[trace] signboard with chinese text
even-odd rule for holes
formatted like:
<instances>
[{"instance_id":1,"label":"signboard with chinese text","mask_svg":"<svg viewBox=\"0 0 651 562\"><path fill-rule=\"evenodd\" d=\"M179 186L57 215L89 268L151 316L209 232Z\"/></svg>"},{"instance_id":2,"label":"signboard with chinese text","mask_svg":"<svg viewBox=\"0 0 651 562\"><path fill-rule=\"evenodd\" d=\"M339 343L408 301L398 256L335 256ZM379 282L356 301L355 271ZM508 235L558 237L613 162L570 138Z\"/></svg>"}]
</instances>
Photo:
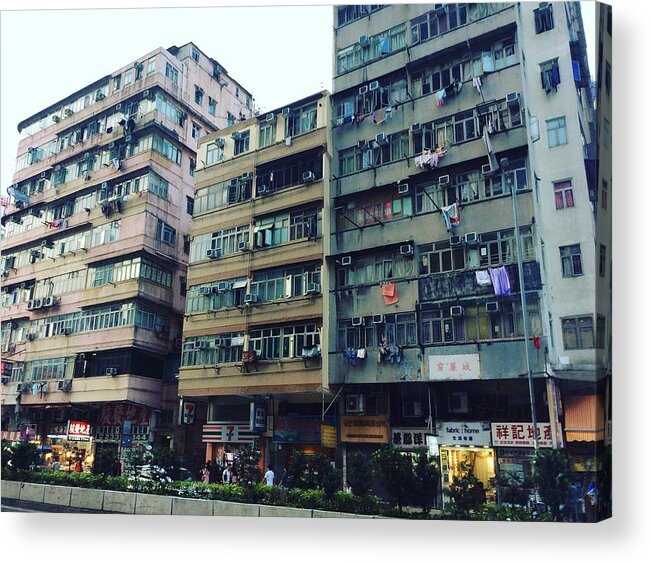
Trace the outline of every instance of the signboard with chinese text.
<instances>
[{"instance_id":1,"label":"signboard with chinese text","mask_svg":"<svg viewBox=\"0 0 651 562\"><path fill-rule=\"evenodd\" d=\"M396 447L403 450L413 450L427 447L427 438L428 432L426 428L392 428L391 433L391 443Z\"/></svg>"},{"instance_id":2,"label":"signboard with chinese text","mask_svg":"<svg viewBox=\"0 0 651 562\"><path fill-rule=\"evenodd\" d=\"M389 444L389 421L387 416L342 416L340 419L340 441L351 443L366 443Z\"/></svg>"},{"instance_id":3,"label":"signboard with chinese text","mask_svg":"<svg viewBox=\"0 0 651 562\"><path fill-rule=\"evenodd\" d=\"M98 425L107 426L123 426L124 421L131 420L134 426L149 426L150 422L150 410L147 406L127 403L113 403L106 404L101 408L99 416Z\"/></svg>"},{"instance_id":4,"label":"signboard with chinese text","mask_svg":"<svg viewBox=\"0 0 651 562\"><path fill-rule=\"evenodd\" d=\"M20 440L26 440L30 441L36 439L36 424L23 424L20 428Z\"/></svg>"},{"instance_id":5,"label":"signboard with chinese text","mask_svg":"<svg viewBox=\"0 0 651 562\"><path fill-rule=\"evenodd\" d=\"M491 423L492 442L494 446L507 447L526 447L533 448L534 444L533 424L525 422L506 422L502 423ZM545 447L549 448L553 447L551 423L538 423L538 443L540 447Z\"/></svg>"},{"instance_id":6,"label":"signboard with chinese text","mask_svg":"<svg viewBox=\"0 0 651 562\"><path fill-rule=\"evenodd\" d=\"M69 420L66 434L68 440L73 441L89 441L91 434L91 427L89 422L83 421L77 421Z\"/></svg>"},{"instance_id":7,"label":"signboard with chinese text","mask_svg":"<svg viewBox=\"0 0 651 562\"><path fill-rule=\"evenodd\" d=\"M336 425L336 420L333 416L328 416L323 420L319 415L289 415L285 416L276 416L274 420L273 441L279 443L287 443L291 442L321 444L321 426L323 422L332 425Z\"/></svg>"},{"instance_id":8,"label":"signboard with chinese text","mask_svg":"<svg viewBox=\"0 0 651 562\"><path fill-rule=\"evenodd\" d=\"M249 422L235 422L219 421L203 425L202 432L202 443L253 443L256 435L250 428Z\"/></svg>"},{"instance_id":9,"label":"signboard with chinese text","mask_svg":"<svg viewBox=\"0 0 651 562\"><path fill-rule=\"evenodd\" d=\"M334 425L321 424L321 445L326 448L330 448L335 449L337 445L337 427Z\"/></svg>"},{"instance_id":10,"label":"signboard with chinese text","mask_svg":"<svg viewBox=\"0 0 651 562\"><path fill-rule=\"evenodd\" d=\"M428 376L429 380L475 380L481 378L480 359L479 353L474 353L470 354L446 355L430 355L428 363Z\"/></svg>"},{"instance_id":11,"label":"signboard with chinese text","mask_svg":"<svg viewBox=\"0 0 651 562\"><path fill-rule=\"evenodd\" d=\"M491 442L490 422L439 422L437 425L437 432L440 445L480 446L489 446Z\"/></svg>"},{"instance_id":12,"label":"signboard with chinese text","mask_svg":"<svg viewBox=\"0 0 651 562\"><path fill-rule=\"evenodd\" d=\"M258 432L262 432L266 431L267 427L267 409L266 405L258 402L252 402L250 406L250 426L253 431Z\"/></svg>"}]
</instances>

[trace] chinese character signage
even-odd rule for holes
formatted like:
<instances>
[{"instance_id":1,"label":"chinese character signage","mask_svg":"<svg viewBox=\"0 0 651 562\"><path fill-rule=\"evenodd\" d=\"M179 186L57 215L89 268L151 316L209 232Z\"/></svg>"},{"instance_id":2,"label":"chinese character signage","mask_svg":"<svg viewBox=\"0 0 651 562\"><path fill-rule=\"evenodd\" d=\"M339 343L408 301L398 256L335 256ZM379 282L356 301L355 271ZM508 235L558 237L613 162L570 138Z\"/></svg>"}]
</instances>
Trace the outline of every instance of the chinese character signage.
<instances>
[{"instance_id":1,"label":"chinese character signage","mask_svg":"<svg viewBox=\"0 0 651 562\"><path fill-rule=\"evenodd\" d=\"M325 448L330 448L335 449L337 445L337 429L335 425L321 424L321 445Z\"/></svg>"},{"instance_id":2,"label":"chinese character signage","mask_svg":"<svg viewBox=\"0 0 651 562\"><path fill-rule=\"evenodd\" d=\"M150 410L147 406L127 403L113 403L106 404L101 408L98 423L98 425L107 426L118 426L122 427L125 420L131 420L134 426L148 426L150 423Z\"/></svg>"},{"instance_id":3,"label":"chinese character signage","mask_svg":"<svg viewBox=\"0 0 651 562\"><path fill-rule=\"evenodd\" d=\"M509 447L528 447L533 448L535 445L534 441L533 426L531 423L523 422L507 422L503 423L491 423L492 442L494 446ZM552 447L552 432L550 423L538 423L538 443L540 447Z\"/></svg>"},{"instance_id":4,"label":"chinese character signage","mask_svg":"<svg viewBox=\"0 0 651 562\"><path fill-rule=\"evenodd\" d=\"M23 424L20 428L20 440L26 440L30 441L36 439L36 424Z\"/></svg>"},{"instance_id":5,"label":"chinese character signage","mask_svg":"<svg viewBox=\"0 0 651 562\"><path fill-rule=\"evenodd\" d=\"M405 450L410 450L427 447L427 438L428 432L426 428L393 428L391 432L391 443L397 448Z\"/></svg>"},{"instance_id":6,"label":"chinese character signage","mask_svg":"<svg viewBox=\"0 0 651 562\"><path fill-rule=\"evenodd\" d=\"M70 420L68 423L67 434L67 439L71 441L89 441L90 439L91 430L90 423L85 421L74 421Z\"/></svg>"},{"instance_id":7,"label":"chinese character signage","mask_svg":"<svg viewBox=\"0 0 651 562\"><path fill-rule=\"evenodd\" d=\"M488 446L491 444L491 438L490 423L486 422L439 422L437 426L439 445Z\"/></svg>"},{"instance_id":8,"label":"chinese character signage","mask_svg":"<svg viewBox=\"0 0 651 562\"><path fill-rule=\"evenodd\" d=\"M341 442L358 443L366 443L389 444L389 421L387 416L341 416L340 421Z\"/></svg>"},{"instance_id":9,"label":"chinese character signage","mask_svg":"<svg viewBox=\"0 0 651 562\"><path fill-rule=\"evenodd\" d=\"M240 422L236 423L223 421L216 422L203 425L202 432L202 442L207 443L254 443L255 433L250 428L249 422Z\"/></svg>"},{"instance_id":10,"label":"chinese character signage","mask_svg":"<svg viewBox=\"0 0 651 562\"><path fill-rule=\"evenodd\" d=\"M480 357L477 352L472 354L446 355L430 355L428 365L428 376L429 380L475 380L481 378Z\"/></svg>"},{"instance_id":11,"label":"chinese character signage","mask_svg":"<svg viewBox=\"0 0 651 562\"><path fill-rule=\"evenodd\" d=\"M323 421L321 416L299 415L275 416L274 424L273 441L279 443L287 443L291 442L321 444L321 426L323 422L332 425L336 425L335 420L332 416L327 416Z\"/></svg>"},{"instance_id":12,"label":"chinese character signage","mask_svg":"<svg viewBox=\"0 0 651 562\"><path fill-rule=\"evenodd\" d=\"M253 431L258 432L262 432L266 431L267 427L267 409L266 405L259 403L253 402L250 406L250 426Z\"/></svg>"}]
</instances>

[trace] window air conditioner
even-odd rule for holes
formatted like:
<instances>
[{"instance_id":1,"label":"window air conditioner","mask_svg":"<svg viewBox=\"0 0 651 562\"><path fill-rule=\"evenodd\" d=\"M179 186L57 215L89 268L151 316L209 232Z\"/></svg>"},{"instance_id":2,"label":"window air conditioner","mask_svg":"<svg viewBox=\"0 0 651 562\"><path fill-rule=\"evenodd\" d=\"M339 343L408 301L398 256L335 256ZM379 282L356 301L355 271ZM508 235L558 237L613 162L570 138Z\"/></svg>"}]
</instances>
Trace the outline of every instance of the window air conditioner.
<instances>
[{"instance_id":1,"label":"window air conditioner","mask_svg":"<svg viewBox=\"0 0 651 562\"><path fill-rule=\"evenodd\" d=\"M420 133L422 129L420 123L413 123L410 127L411 134L412 133Z\"/></svg>"},{"instance_id":2,"label":"window air conditioner","mask_svg":"<svg viewBox=\"0 0 651 562\"><path fill-rule=\"evenodd\" d=\"M117 105L116 103L115 109L116 111L121 112L122 110L122 103L118 103Z\"/></svg>"},{"instance_id":3,"label":"window air conditioner","mask_svg":"<svg viewBox=\"0 0 651 562\"><path fill-rule=\"evenodd\" d=\"M74 114L74 112L71 108L67 108L64 110L64 114L67 116L70 116Z\"/></svg>"},{"instance_id":4,"label":"window air conditioner","mask_svg":"<svg viewBox=\"0 0 651 562\"><path fill-rule=\"evenodd\" d=\"M448 175L443 175L438 178L438 184L440 187L447 186L450 184L450 176Z\"/></svg>"},{"instance_id":5,"label":"window air conditioner","mask_svg":"<svg viewBox=\"0 0 651 562\"><path fill-rule=\"evenodd\" d=\"M47 177L47 173L46 172L42 172L40 175L40 179L41 178L45 179Z\"/></svg>"},{"instance_id":6,"label":"window air conditioner","mask_svg":"<svg viewBox=\"0 0 651 562\"><path fill-rule=\"evenodd\" d=\"M375 142L379 145L384 145L388 144L388 140L386 134L384 133L378 133L375 138Z\"/></svg>"},{"instance_id":7,"label":"window air conditioner","mask_svg":"<svg viewBox=\"0 0 651 562\"><path fill-rule=\"evenodd\" d=\"M10 330L16 329L17 325L17 324L11 321L9 321L4 323L4 327Z\"/></svg>"},{"instance_id":8,"label":"window air conditioner","mask_svg":"<svg viewBox=\"0 0 651 562\"><path fill-rule=\"evenodd\" d=\"M488 176L493 175L494 172L490 164L484 164L483 166L482 164L481 172L483 176Z\"/></svg>"},{"instance_id":9,"label":"window air conditioner","mask_svg":"<svg viewBox=\"0 0 651 562\"><path fill-rule=\"evenodd\" d=\"M62 167L61 165L57 165L56 167L55 165L54 171L57 172L61 171Z\"/></svg>"},{"instance_id":10,"label":"window air conditioner","mask_svg":"<svg viewBox=\"0 0 651 562\"><path fill-rule=\"evenodd\" d=\"M465 243L468 244L476 244L479 242L479 238L477 232L470 232L465 234L464 239Z\"/></svg>"},{"instance_id":11,"label":"window air conditioner","mask_svg":"<svg viewBox=\"0 0 651 562\"><path fill-rule=\"evenodd\" d=\"M360 413L364 412L364 396L360 394L352 394L346 396L346 400L345 405L346 413Z\"/></svg>"},{"instance_id":12,"label":"window air conditioner","mask_svg":"<svg viewBox=\"0 0 651 562\"><path fill-rule=\"evenodd\" d=\"M63 329L62 333L66 336L70 335L73 333L73 329L71 327L67 327Z\"/></svg>"},{"instance_id":13,"label":"window air conditioner","mask_svg":"<svg viewBox=\"0 0 651 562\"><path fill-rule=\"evenodd\" d=\"M143 91L143 98L146 99L150 98L151 93L149 89Z\"/></svg>"},{"instance_id":14,"label":"window air conditioner","mask_svg":"<svg viewBox=\"0 0 651 562\"><path fill-rule=\"evenodd\" d=\"M372 319L372 323L375 324L383 324L385 323L385 319L384 315L380 314L378 315L373 315Z\"/></svg>"},{"instance_id":15,"label":"window air conditioner","mask_svg":"<svg viewBox=\"0 0 651 562\"><path fill-rule=\"evenodd\" d=\"M224 138L220 137L214 139L214 145L220 148L222 148L225 146L225 142Z\"/></svg>"},{"instance_id":16,"label":"window air conditioner","mask_svg":"<svg viewBox=\"0 0 651 562\"><path fill-rule=\"evenodd\" d=\"M226 292L229 289L230 283L221 281L223 282L218 282L217 287L217 292L220 293Z\"/></svg>"},{"instance_id":17,"label":"window air conditioner","mask_svg":"<svg viewBox=\"0 0 651 562\"><path fill-rule=\"evenodd\" d=\"M400 255L405 256L413 256L414 252L413 245L410 244L400 245Z\"/></svg>"},{"instance_id":18,"label":"window air conditioner","mask_svg":"<svg viewBox=\"0 0 651 562\"><path fill-rule=\"evenodd\" d=\"M270 113L266 115L265 120L267 122L274 122L276 119L276 117L274 113Z\"/></svg>"},{"instance_id":19,"label":"window air conditioner","mask_svg":"<svg viewBox=\"0 0 651 562\"><path fill-rule=\"evenodd\" d=\"M506 93L506 101L508 106L510 107L514 107L519 106L519 94L516 92Z\"/></svg>"},{"instance_id":20,"label":"window air conditioner","mask_svg":"<svg viewBox=\"0 0 651 562\"><path fill-rule=\"evenodd\" d=\"M399 184L398 187L398 194L403 195L405 195L409 193L409 185L407 184Z\"/></svg>"},{"instance_id":21,"label":"window air conditioner","mask_svg":"<svg viewBox=\"0 0 651 562\"><path fill-rule=\"evenodd\" d=\"M303 182L305 183L314 182L316 179L314 172L310 171L305 171L307 172L303 172L302 177Z\"/></svg>"},{"instance_id":22,"label":"window air conditioner","mask_svg":"<svg viewBox=\"0 0 651 562\"><path fill-rule=\"evenodd\" d=\"M352 326L357 327L366 325L363 317L353 317L351 321Z\"/></svg>"},{"instance_id":23,"label":"window air conditioner","mask_svg":"<svg viewBox=\"0 0 651 562\"><path fill-rule=\"evenodd\" d=\"M238 250L244 252L249 250L249 243L244 241L238 244Z\"/></svg>"},{"instance_id":24,"label":"window air conditioner","mask_svg":"<svg viewBox=\"0 0 651 562\"><path fill-rule=\"evenodd\" d=\"M33 309L38 309L42 307L43 305L43 299L34 299L33 302Z\"/></svg>"},{"instance_id":25,"label":"window air conditioner","mask_svg":"<svg viewBox=\"0 0 651 562\"><path fill-rule=\"evenodd\" d=\"M60 121L60 117L58 115L54 115L52 116L52 120L54 123L58 123Z\"/></svg>"},{"instance_id":26,"label":"window air conditioner","mask_svg":"<svg viewBox=\"0 0 651 562\"><path fill-rule=\"evenodd\" d=\"M365 95L368 91L368 86L366 85L359 87L359 95Z\"/></svg>"},{"instance_id":27,"label":"window air conditioner","mask_svg":"<svg viewBox=\"0 0 651 562\"><path fill-rule=\"evenodd\" d=\"M215 259L220 257L221 255L221 249L217 248L213 248L215 249L209 249L206 251L206 255L208 258Z\"/></svg>"},{"instance_id":28,"label":"window air conditioner","mask_svg":"<svg viewBox=\"0 0 651 562\"><path fill-rule=\"evenodd\" d=\"M491 313L497 313L499 310L499 303L496 301L490 301L492 302L487 302L485 306L486 308L486 312L490 314Z\"/></svg>"},{"instance_id":29,"label":"window air conditioner","mask_svg":"<svg viewBox=\"0 0 651 562\"><path fill-rule=\"evenodd\" d=\"M36 338L36 334L34 333L30 332L25 335L27 341L34 341Z\"/></svg>"},{"instance_id":30,"label":"window air conditioner","mask_svg":"<svg viewBox=\"0 0 651 562\"><path fill-rule=\"evenodd\" d=\"M105 375L110 376L116 376L118 373L118 371L117 367L107 367L105 370Z\"/></svg>"},{"instance_id":31,"label":"window air conditioner","mask_svg":"<svg viewBox=\"0 0 651 562\"><path fill-rule=\"evenodd\" d=\"M258 299L258 295L256 294L247 294L245 295L244 296L244 303L247 304L252 304L257 303Z\"/></svg>"},{"instance_id":32,"label":"window air conditioner","mask_svg":"<svg viewBox=\"0 0 651 562\"><path fill-rule=\"evenodd\" d=\"M380 85L379 86L379 81L376 80L369 83L369 91L373 91L379 89Z\"/></svg>"},{"instance_id":33,"label":"window air conditioner","mask_svg":"<svg viewBox=\"0 0 651 562\"><path fill-rule=\"evenodd\" d=\"M463 316L463 307L461 306L456 305L450 307L450 315L453 317L458 317Z\"/></svg>"},{"instance_id":34,"label":"window air conditioner","mask_svg":"<svg viewBox=\"0 0 651 562\"><path fill-rule=\"evenodd\" d=\"M43 305L41 306L47 307L56 306L58 303L58 297L56 296L50 296L44 299L43 300Z\"/></svg>"},{"instance_id":35,"label":"window air conditioner","mask_svg":"<svg viewBox=\"0 0 651 562\"><path fill-rule=\"evenodd\" d=\"M206 340L197 340L195 341L194 342L194 349L207 349L209 346L209 342Z\"/></svg>"},{"instance_id":36,"label":"window air conditioner","mask_svg":"<svg viewBox=\"0 0 651 562\"><path fill-rule=\"evenodd\" d=\"M34 300L28 300L27 303L26 309L29 310L33 310L34 308Z\"/></svg>"},{"instance_id":37,"label":"window air conditioner","mask_svg":"<svg viewBox=\"0 0 651 562\"><path fill-rule=\"evenodd\" d=\"M104 93L101 90L97 90L95 94L95 101L99 101L105 98L106 97Z\"/></svg>"},{"instance_id":38,"label":"window air conditioner","mask_svg":"<svg viewBox=\"0 0 651 562\"><path fill-rule=\"evenodd\" d=\"M341 265L344 266L348 266L352 265L352 257L350 256L343 256L341 259Z\"/></svg>"},{"instance_id":39,"label":"window air conditioner","mask_svg":"<svg viewBox=\"0 0 651 562\"><path fill-rule=\"evenodd\" d=\"M202 286L204 287L199 287L199 295L206 296L211 295L212 293L212 287L208 286Z\"/></svg>"},{"instance_id":40,"label":"window air conditioner","mask_svg":"<svg viewBox=\"0 0 651 562\"><path fill-rule=\"evenodd\" d=\"M3 385L7 385L10 381L10 377L8 376L3 375L1 381Z\"/></svg>"},{"instance_id":41,"label":"window air conditioner","mask_svg":"<svg viewBox=\"0 0 651 562\"><path fill-rule=\"evenodd\" d=\"M283 109L282 112L283 117L288 118L290 114L290 110L291 111L289 107L287 107Z\"/></svg>"},{"instance_id":42,"label":"window air conditioner","mask_svg":"<svg viewBox=\"0 0 651 562\"><path fill-rule=\"evenodd\" d=\"M450 247L451 246L458 246L462 244L462 237L458 235L454 235L449 238Z\"/></svg>"},{"instance_id":43,"label":"window air conditioner","mask_svg":"<svg viewBox=\"0 0 651 562\"><path fill-rule=\"evenodd\" d=\"M307 283L306 289L305 292L306 295L318 294L321 292L321 288L320 284L314 283Z\"/></svg>"}]
</instances>

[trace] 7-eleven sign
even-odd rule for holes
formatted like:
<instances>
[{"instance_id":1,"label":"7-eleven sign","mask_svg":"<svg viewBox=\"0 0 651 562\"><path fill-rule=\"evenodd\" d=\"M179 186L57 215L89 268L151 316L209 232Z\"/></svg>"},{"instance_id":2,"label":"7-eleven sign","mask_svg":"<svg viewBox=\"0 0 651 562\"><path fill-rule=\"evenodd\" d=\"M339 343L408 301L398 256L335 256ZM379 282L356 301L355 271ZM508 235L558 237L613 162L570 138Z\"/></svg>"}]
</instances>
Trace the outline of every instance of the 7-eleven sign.
<instances>
[{"instance_id":1,"label":"7-eleven sign","mask_svg":"<svg viewBox=\"0 0 651 562\"><path fill-rule=\"evenodd\" d=\"M183 417L182 415L183 424L193 424L195 419L196 403L184 401L183 404Z\"/></svg>"},{"instance_id":2,"label":"7-eleven sign","mask_svg":"<svg viewBox=\"0 0 651 562\"><path fill-rule=\"evenodd\" d=\"M253 443L256 435L250 428L248 422L244 423L234 423L225 421L223 422L215 422L204 425L202 429L202 442L207 443Z\"/></svg>"}]
</instances>

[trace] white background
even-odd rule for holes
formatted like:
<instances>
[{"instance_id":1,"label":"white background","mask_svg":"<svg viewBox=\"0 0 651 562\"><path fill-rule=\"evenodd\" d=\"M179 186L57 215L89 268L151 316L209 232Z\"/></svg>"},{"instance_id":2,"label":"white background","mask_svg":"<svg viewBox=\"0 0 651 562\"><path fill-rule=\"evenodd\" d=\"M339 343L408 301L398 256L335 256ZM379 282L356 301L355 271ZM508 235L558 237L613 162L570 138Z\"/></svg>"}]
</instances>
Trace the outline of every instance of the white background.
<instances>
[{"instance_id":1,"label":"white background","mask_svg":"<svg viewBox=\"0 0 651 562\"><path fill-rule=\"evenodd\" d=\"M326 560L331 561L421 560L526 561L623 561L648 559L651 537L649 521L649 445L646 441L650 372L642 350L648 347L648 245L649 175L645 165L649 160L649 26L649 2L628 0L613 0L614 80L613 148L615 176L613 190L614 240L614 456L615 460L614 519L595 525L398 521L380 520L309 520L131 516L50 515L2 513L1 553L20 560L69 558L77 560L212 561ZM129 26L84 28L57 39L42 37L26 29L13 29L20 42L5 41L6 23L2 19L2 104L9 88L29 96L33 86L22 88L23 80L10 73L12 61L20 63L27 73L45 63L62 74L63 88L56 91L50 75L43 85L49 93L46 102L34 101L33 109L10 117L16 123L46 105L157 46L181 45L208 31L218 36L218 23L204 19L186 26L173 38L138 43L139 29L130 33ZM246 67L235 56L254 49L260 73L283 62L268 56L268 39L248 36L246 24L237 25L243 39L237 45L213 46L200 38L197 45L219 61L246 86L251 81ZM283 95L287 81L302 81L307 68L292 65L289 79L274 79L272 93L280 93L281 104L303 95ZM93 54L95 70L84 78L69 64L69 56L79 50ZM112 43L134 47L114 62L104 51ZM47 2L3 1L3 8L52 7ZM317 34L312 30L294 50L311 53L311 38ZM137 1L137 5L170 6L178 3ZM250 86L255 98L261 102L268 93ZM306 83L306 94L320 89L320 83ZM1 149L15 156L15 142ZM110 6L130 6L134 4L115 0ZM57 2L57 6L78 7L79 3ZM290 36L297 31L288 24L285 33ZM193 6L209 5L195 0ZM237 26L228 21L226 29Z\"/></svg>"}]
</instances>

